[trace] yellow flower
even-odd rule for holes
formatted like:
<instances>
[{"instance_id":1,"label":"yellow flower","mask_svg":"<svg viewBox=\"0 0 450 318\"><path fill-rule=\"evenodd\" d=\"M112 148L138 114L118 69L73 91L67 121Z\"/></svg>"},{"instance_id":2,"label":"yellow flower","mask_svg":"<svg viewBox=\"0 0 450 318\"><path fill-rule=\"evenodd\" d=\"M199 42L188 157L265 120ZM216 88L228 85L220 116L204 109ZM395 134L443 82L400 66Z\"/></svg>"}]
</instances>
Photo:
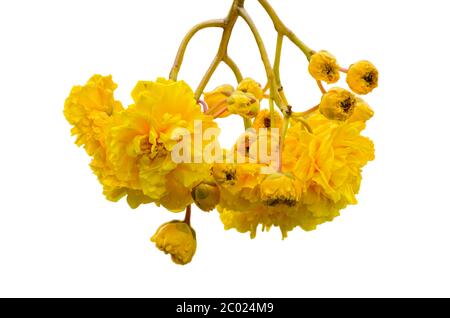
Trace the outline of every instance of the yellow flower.
<instances>
[{"instance_id":1,"label":"yellow flower","mask_svg":"<svg viewBox=\"0 0 450 318\"><path fill-rule=\"evenodd\" d=\"M154 242L159 249L167 254L170 254L173 262L180 265L185 265L191 262L196 250L196 235L191 226L184 222L180 221L174 221L161 225L151 238L151 242Z\"/></svg>"},{"instance_id":2,"label":"yellow flower","mask_svg":"<svg viewBox=\"0 0 450 318\"><path fill-rule=\"evenodd\" d=\"M374 116L374 112L366 102L362 99L358 97L356 99L357 101L353 115L347 120L350 122L354 122L358 121L365 122L372 118Z\"/></svg>"},{"instance_id":3,"label":"yellow flower","mask_svg":"<svg viewBox=\"0 0 450 318\"><path fill-rule=\"evenodd\" d=\"M206 212L212 211L216 206L219 202L220 198L220 191L216 184L201 183L195 187L192 191L192 196L197 206L202 210Z\"/></svg>"},{"instance_id":4,"label":"yellow flower","mask_svg":"<svg viewBox=\"0 0 450 318\"><path fill-rule=\"evenodd\" d=\"M283 153L283 170L291 172L299 181L303 190L301 199L303 214L303 223L299 225L306 230L312 230L321 223L332 220L339 215L339 211L348 205L357 203L355 196L359 190L361 179L361 169L370 161L374 159L374 145L370 140L360 134L366 123L359 121L342 123L330 121L320 114L315 114L308 119L308 123L313 127L314 135L306 131L298 124L288 130Z\"/></svg>"},{"instance_id":5,"label":"yellow flower","mask_svg":"<svg viewBox=\"0 0 450 318\"><path fill-rule=\"evenodd\" d=\"M317 111L306 119L314 133L307 132L300 123L289 128L284 142L282 172L267 176L261 173L262 164L231 165L214 165L213 172L221 191L220 203L217 207L225 229L235 229L243 233L248 231L253 239L259 226L265 231L274 226L279 227L284 239L288 232L299 226L306 231L315 230L318 225L332 220L340 214L340 210L351 204L356 204L356 195L359 190L361 179L361 170L369 161L374 159L374 145L369 139L361 135L367 115L343 122L331 121Z\"/></svg>"},{"instance_id":6,"label":"yellow flower","mask_svg":"<svg viewBox=\"0 0 450 318\"><path fill-rule=\"evenodd\" d=\"M244 93L239 91L235 91L227 100L228 105L228 109L230 113L239 115L246 118L250 119L256 117L260 109L260 104L258 100L253 94L249 93Z\"/></svg>"},{"instance_id":7,"label":"yellow flower","mask_svg":"<svg viewBox=\"0 0 450 318\"><path fill-rule=\"evenodd\" d=\"M324 81L329 84L337 82L340 78L340 68L335 57L326 51L319 51L312 56L309 65L309 72L313 78L320 81Z\"/></svg>"},{"instance_id":8,"label":"yellow flower","mask_svg":"<svg viewBox=\"0 0 450 318\"><path fill-rule=\"evenodd\" d=\"M193 187L209 177L209 165L202 163L175 163L172 159L172 152L183 136L191 138L187 148L192 148L192 154L187 159L193 162L193 155L202 152L204 145L200 144L195 149L193 133L197 130L201 134L208 128L217 127L211 116L204 115L194 98L193 92L188 85L181 81L176 82L159 79L155 82L139 82L132 94L135 103L118 115L117 123L110 129L106 139L108 160L114 169L115 176L129 189L140 190L150 200L162 205L171 211L178 212L184 210L186 206L192 203L191 191ZM201 127L196 128L196 123L202 123Z\"/></svg>"},{"instance_id":9,"label":"yellow flower","mask_svg":"<svg viewBox=\"0 0 450 318\"><path fill-rule=\"evenodd\" d=\"M261 184L261 200L269 206L275 206L279 205L294 206L298 201L298 195L295 183L294 178L285 174L280 173L276 173L268 176Z\"/></svg>"},{"instance_id":10,"label":"yellow flower","mask_svg":"<svg viewBox=\"0 0 450 318\"><path fill-rule=\"evenodd\" d=\"M261 128L277 128L281 131L283 124L283 120L279 112L275 111L274 114L274 123L271 122L271 114L269 110L263 109L265 110L260 111L254 120L252 127L253 128L257 130Z\"/></svg>"},{"instance_id":11,"label":"yellow flower","mask_svg":"<svg viewBox=\"0 0 450 318\"><path fill-rule=\"evenodd\" d=\"M332 88L326 93L322 97L319 109L322 114L329 119L333 120L337 120L344 121L351 117L354 111L356 104L356 99L354 95L350 92L344 89L340 88Z\"/></svg>"},{"instance_id":12,"label":"yellow flower","mask_svg":"<svg viewBox=\"0 0 450 318\"><path fill-rule=\"evenodd\" d=\"M350 66L347 75L347 82L350 88L356 93L361 95L365 95L373 91L378 85L379 72L376 68L371 62L367 61L360 61Z\"/></svg>"},{"instance_id":13,"label":"yellow flower","mask_svg":"<svg viewBox=\"0 0 450 318\"><path fill-rule=\"evenodd\" d=\"M99 182L103 185L103 192L107 199L113 201L117 201L127 195L127 200L131 207L135 208L143 203L149 203L151 200L140 191L127 188L127 184L120 181L116 176L113 168L107 159L105 140L109 130L116 122L119 114L124 110L120 102L115 100L113 93L117 86L112 80L111 76L94 75L84 86L75 86L66 100L64 107L64 113L67 120L73 125L72 134L77 135L77 139L76 143L80 146L84 145L86 151L92 158L90 165L92 170L98 178Z\"/></svg>"},{"instance_id":14,"label":"yellow flower","mask_svg":"<svg viewBox=\"0 0 450 318\"><path fill-rule=\"evenodd\" d=\"M103 147L104 139L103 131L104 127L108 122L110 116L114 113L120 112L123 108L120 102L115 100L113 94L117 86L112 80L112 76L93 75L84 86L75 86L66 100L64 107L64 114L68 122L73 125L72 134L77 136L76 143L79 146L84 146L87 153L92 156L96 153L99 148Z\"/></svg>"},{"instance_id":15,"label":"yellow flower","mask_svg":"<svg viewBox=\"0 0 450 318\"><path fill-rule=\"evenodd\" d=\"M264 98L264 92L261 86L262 85L256 82L256 81L250 78L246 78L240 82L237 88L237 90L242 92L245 93L249 93L253 95L254 97L260 101Z\"/></svg>"},{"instance_id":16,"label":"yellow flower","mask_svg":"<svg viewBox=\"0 0 450 318\"><path fill-rule=\"evenodd\" d=\"M208 106L208 113L213 114L221 113L217 118L224 118L229 116L232 114L226 109L224 112L223 109L227 108L227 103L228 98L232 95L235 90L232 85L225 84L218 87L212 91L204 93L204 97L205 101Z\"/></svg>"},{"instance_id":17,"label":"yellow flower","mask_svg":"<svg viewBox=\"0 0 450 318\"><path fill-rule=\"evenodd\" d=\"M237 168L236 165L230 164L229 164L218 163L213 165L212 170L212 175L213 177L216 181L217 182L222 185L234 185L236 182L236 177L237 179L236 172Z\"/></svg>"}]
</instances>

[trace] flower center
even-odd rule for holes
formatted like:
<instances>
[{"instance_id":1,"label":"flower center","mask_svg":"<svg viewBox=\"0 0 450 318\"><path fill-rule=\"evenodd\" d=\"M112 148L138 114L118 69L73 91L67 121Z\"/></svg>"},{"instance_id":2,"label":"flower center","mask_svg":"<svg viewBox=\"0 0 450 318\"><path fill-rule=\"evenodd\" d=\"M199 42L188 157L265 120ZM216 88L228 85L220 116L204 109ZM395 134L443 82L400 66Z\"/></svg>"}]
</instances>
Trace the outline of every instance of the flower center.
<instances>
[{"instance_id":1,"label":"flower center","mask_svg":"<svg viewBox=\"0 0 450 318\"><path fill-rule=\"evenodd\" d=\"M375 76L374 72L370 72L366 74L363 78L363 80L369 84L369 85L373 85L375 81Z\"/></svg>"},{"instance_id":2,"label":"flower center","mask_svg":"<svg viewBox=\"0 0 450 318\"><path fill-rule=\"evenodd\" d=\"M340 106L342 110L346 113L348 113L352 107L353 103L351 98L348 98L346 99L340 103Z\"/></svg>"},{"instance_id":3,"label":"flower center","mask_svg":"<svg viewBox=\"0 0 450 318\"><path fill-rule=\"evenodd\" d=\"M148 139L149 138L142 138L140 141L140 149L142 153L147 154L151 152L152 146Z\"/></svg>"},{"instance_id":4,"label":"flower center","mask_svg":"<svg viewBox=\"0 0 450 318\"><path fill-rule=\"evenodd\" d=\"M266 128L270 128L271 126L271 119L269 117L265 117L264 120L264 127Z\"/></svg>"},{"instance_id":5,"label":"flower center","mask_svg":"<svg viewBox=\"0 0 450 318\"><path fill-rule=\"evenodd\" d=\"M324 69L323 70L326 75L330 75L332 74L334 70L333 66L329 64L325 64L324 67Z\"/></svg>"},{"instance_id":6,"label":"flower center","mask_svg":"<svg viewBox=\"0 0 450 318\"><path fill-rule=\"evenodd\" d=\"M295 199L287 197L281 196L277 196L279 197L275 197L271 198L265 202L268 206L272 207L280 205L284 205L290 207L291 207L295 206L297 202Z\"/></svg>"}]
</instances>

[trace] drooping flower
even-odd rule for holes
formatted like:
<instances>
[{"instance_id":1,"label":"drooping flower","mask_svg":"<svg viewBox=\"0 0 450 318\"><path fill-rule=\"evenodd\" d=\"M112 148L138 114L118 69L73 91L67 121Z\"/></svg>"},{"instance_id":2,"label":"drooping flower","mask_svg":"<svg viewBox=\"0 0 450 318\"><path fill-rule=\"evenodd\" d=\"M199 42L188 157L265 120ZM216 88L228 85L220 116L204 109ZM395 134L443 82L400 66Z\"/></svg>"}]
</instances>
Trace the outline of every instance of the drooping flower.
<instances>
[{"instance_id":1,"label":"drooping flower","mask_svg":"<svg viewBox=\"0 0 450 318\"><path fill-rule=\"evenodd\" d=\"M76 143L79 146L83 146L88 154L92 156L98 151L98 149L103 147L104 139L103 131L108 122L111 115L123 110L122 104L114 99L114 90L118 87L112 80L112 76L93 75L84 86L75 86L71 91L69 97L65 100L64 111L65 118L73 126L72 135L77 136Z\"/></svg>"},{"instance_id":2,"label":"drooping flower","mask_svg":"<svg viewBox=\"0 0 450 318\"><path fill-rule=\"evenodd\" d=\"M379 72L375 66L371 62L367 61L360 61L352 65L351 65L348 71L346 80L351 90L360 95L365 95L373 91L378 85Z\"/></svg>"},{"instance_id":3,"label":"drooping flower","mask_svg":"<svg viewBox=\"0 0 450 318\"><path fill-rule=\"evenodd\" d=\"M314 131L312 134L303 129L299 123L288 130L283 153L283 170L289 171L300 181L303 191L301 198L302 208L306 213L301 227L306 230L313 230L321 223L332 220L339 215L339 211L350 204L356 204L356 195L359 190L361 179L361 171L368 161L374 160L374 145L367 137L361 136L361 132L365 127L365 122L361 121L347 122L343 123L328 120L322 115L317 113L308 118L308 123Z\"/></svg>"},{"instance_id":4,"label":"drooping flower","mask_svg":"<svg viewBox=\"0 0 450 318\"><path fill-rule=\"evenodd\" d=\"M264 230L274 226L279 227L284 237L297 226L309 232L321 224L332 220L340 214L340 210L351 204L356 204L356 194L358 193L361 180L361 170L369 161L374 159L374 147L372 142L361 134L369 113L363 103L356 106L361 108L361 115L345 122L330 120L318 112L311 114L306 120L313 132L309 132L299 123L289 128L284 143L282 158L282 173L264 174L262 168L267 168L267 165L259 164L235 165L214 165L213 176L221 190L221 199L217 208L226 229L234 228L241 232L249 232L254 238L259 225Z\"/></svg>"},{"instance_id":5,"label":"drooping flower","mask_svg":"<svg viewBox=\"0 0 450 318\"><path fill-rule=\"evenodd\" d=\"M77 136L76 144L84 147L86 151L92 158L90 165L92 170L98 178L99 182L103 185L103 192L108 200L117 201L122 197L127 196L127 200L131 207L136 207L142 203L149 203L151 200L147 197L138 189L129 189L127 184L118 179L113 168L107 159L106 150L106 136L108 131L117 121L118 116L123 110L122 104L118 101L114 99L114 90L118 87L113 81L111 76L93 75L84 86L75 86L66 100L64 108L64 114L69 123L73 125L72 134Z\"/></svg>"},{"instance_id":6,"label":"drooping flower","mask_svg":"<svg viewBox=\"0 0 450 318\"><path fill-rule=\"evenodd\" d=\"M319 109L322 114L329 119L333 120L337 120L344 121L351 117L354 111L356 104L356 97L350 92L344 89L340 88L333 88L326 92L322 97Z\"/></svg>"},{"instance_id":7,"label":"drooping flower","mask_svg":"<svg viewBox=\"0 0 450 318\"><path fill-rule=\"evenodd\" d=\"M194 163L196 156L202 155L204 144L195 145L194 133L203 134L204 130L217 127L212 117L204 115L194 98L194 94L188 85L181 81L177 82L159 79L155 82L139 82L132 94L135 104L130 106L118 116L118 123L111 128L107 137L107 155L118 179L132 189L139 190L152 201L162 205L168 209L175 212L184 210L186 206L192 203L191 191L193 187L200 183L209 176L209 165L205 163ZM172 152L183 139L187 138L187 146L184 150L192 153L185 154L187 161L175 162L172 156Z\"/></svg>"},{"instance_id":8,"label":"drooping flower","mask_svg":"<svg viewBox=\"0 0 450 318\"><path fill-rule=\"evenodd\" d=\"M319 81L324 81L329 84L337 82L340 78L340 68L335 57L327 51L320 51L312 55L309 65L309 72L313 78Z\"/></svg>"},{"instance_id":9,"label":"drooping flower","mask_svg":"<svg viewBox=\"0 0 450 318\"><path fill-rule=\"evenodd\" d=\"M196 235L194 229L186 223L181 221L173 221L161 225L156 232L151 238L150 240L156 244L156 247L167 254L170 254L173 262L180 265L185 265L190 263L196 251Z\"/></svg>"}]
</instances>

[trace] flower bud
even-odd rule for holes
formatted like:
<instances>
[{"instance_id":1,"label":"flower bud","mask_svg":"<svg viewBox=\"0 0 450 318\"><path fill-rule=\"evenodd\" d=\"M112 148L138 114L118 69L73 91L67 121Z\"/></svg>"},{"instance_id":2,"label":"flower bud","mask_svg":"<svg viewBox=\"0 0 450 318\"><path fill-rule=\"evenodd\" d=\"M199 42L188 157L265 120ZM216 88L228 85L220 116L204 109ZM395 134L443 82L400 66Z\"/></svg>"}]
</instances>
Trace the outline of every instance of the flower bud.
<instances>
[{"instance_id":1,"label":"flower bud","mask_svg":"<svg viewBox=\"0 0 450 318\"><path fill-rule=\"evenodd\" d=\"M196 250L196 235L191 226L184 222L175 220L164 224L159 227L155 234L151 237L151 241L155 243L157 248L166 253L171 255L172 261L177 264L182 265L188 264L192 259Z\"/></svg>"},{"instance_id":2,"label":"flower bud","mask_svg":"<svg viewBox=\"0 0 450 318\"><path fill-rule=\"evenodd\" d=\"M228 109L232 114L236 114L249 119L256 117L260 109L260 105L259 101L253 94L249 93L244 93L240 91L236 91L229 97L227 101L228 105Z\"/></svg>"},{"instance_id":3,"label":"flower bud","mask_svg":"<svg viewBox=\"0 0 450 318\"><path fill-rule=\"evenodd\" d=\"M323 95L319 108L320 112L326 117L331 120L337 120L344 121L351 117L354 111L356 104L356 97L350 92L344 89L340 88L333 88Z\"/></svg>"},{"instance_id":4,"label":"flower bud","mask_svg":"<svg viewBox=\"0 0 450 318\"><path fill-rule=\"evenodd\" d=\"M261 84L258 83L254 80L250 78L247 78L240 82L240 83L237 88L237 90L242 92L245 93L249 93L253 94L258 101L261 101L264 97L264 92L262 88L261 89Z\"/></svg>"},{"instance_id":5,"label":"flower bud","mask_svg":"<svg viewBox=\"0 0 450 318\"><path fill-rule=\"evenodd\" d=\"M328 84L335 83L340 79L340 68L335 57L327 51L319 51L312 56L309 65L309 72L314 79L328 83Z\"/></svg>"},{"instance_id":6,"label":"flower bud","mask_svg":"<svg viewBox=\"0 0 450 318\"><path fill-rule=\"evenodd\" d=\"M347 82L352 91L356 93L361 95L365 95L373 91L378 85L378 80L379 74L376 68L371 62L367 61L360 61L350 66L347 75Z\"/></svg>"},{"instance_id":7,"label":"flower bud","mask_svg":"<svg viewBox=\"0 0 450 318\"><path fill-rule=\"evenodd\" d=\"M204 97L205 101L208 106L210 111L215 112L213 111L227 106L227 99L232 95L235 90L233 86L227 84L218 87L212 91L207 93L204 93ZM227 111L222 114L218 117L223 118L228 116L231 114Z\"/></svg>"},{"instance_id":8,"label":"flower bud","mask_svg":"<svg viewBox=\"0 0 450 318\"><path fill-rule=\"evenodd\" d=\"M220 192L218 186L213 184L202 183L193 188L192 193L193 200L200 209L206 212L212 211L216 207L220 200Z\"/></svg>"}]
</instances>

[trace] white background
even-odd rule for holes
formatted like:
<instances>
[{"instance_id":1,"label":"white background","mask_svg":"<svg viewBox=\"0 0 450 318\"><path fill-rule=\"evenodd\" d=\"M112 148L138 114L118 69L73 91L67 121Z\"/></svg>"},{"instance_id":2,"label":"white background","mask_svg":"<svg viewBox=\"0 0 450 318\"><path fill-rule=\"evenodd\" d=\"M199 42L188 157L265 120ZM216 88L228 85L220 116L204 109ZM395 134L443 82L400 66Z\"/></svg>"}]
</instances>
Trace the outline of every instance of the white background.
<instances>
[{"instance_id":1,"label":"white background","mask_svg":"<svg viewBox=\"0 0 450 318\"><path fill-rule=\"evenodd\" d=\"M137 80L151 80L168 74L180 40L192 25L206 19L224 17L232 0L28 1L0 1L0 6L0 197L0 296L63 296L211 297L416 296L450 296L450 254L449 162L450 106L448 97L450 48L448 38L449 25L449 1L337 1L331 0L313 1L275 0L271 1L288 26L315 50L327 49L337 56L343 66L364 58L373 61L381 71L380 88L367 98L377 113L365 133L376 142L377 159L366 167L358 205L345 210L341 217L311 233L296 230L283 242L277 229L259 234L255 240L234 231L224 231L217 213L205 214L195 209L192 221L198 236L198 249L192 264L182 267L175 265L149 242L149 238L161 223L181 217L154 206L144 206L133 212L124 202L110 203L103 198L100 186L88 167L89 157L75 146L62 112L64 101L73 85L82 84L94 73L111 74L119 86L116 96L126 104L132 102L129 94ZM306 60L294 46L286 43L282 65L282 72L288 97L296 110L304 110L316 104L321 94L307 73ZM195 87L211 60L220 37L220 31L203 31L191 44L180 77ZM251 35L243 23L238 22L229 51L245 74L264 82L264 73ZM247 6L265 37L269 52L273 53L275 36L271 24L255 0L247 0ZM224 145L230 145L242 125L239 119L221 121ZM209 87L227 82L233 83L233 75L222 66Z\"/></svg>"}]
</instances>

